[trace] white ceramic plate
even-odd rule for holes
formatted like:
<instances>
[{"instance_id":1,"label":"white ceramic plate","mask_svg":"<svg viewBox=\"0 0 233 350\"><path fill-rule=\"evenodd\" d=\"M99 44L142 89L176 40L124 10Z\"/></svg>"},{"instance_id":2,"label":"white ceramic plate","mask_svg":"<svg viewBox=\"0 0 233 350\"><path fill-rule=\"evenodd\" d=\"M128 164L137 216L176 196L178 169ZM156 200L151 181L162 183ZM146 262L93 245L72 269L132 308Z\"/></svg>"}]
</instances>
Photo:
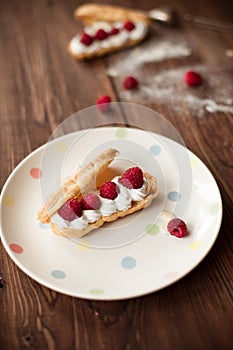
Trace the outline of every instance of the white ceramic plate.
<instances>
[{"instance_id":1,"label":"white ceramic plate","mask_svg":"<svg viewBox=\"0 0 233 350\"><path fill-rule=\"evenodd\" d=\"M220 228L222 216L222 203L218 187L213 177L202 161L184 147L175 142L160 135L134 129L106 128L96 129L69 134L55 140L33 152L20 163L9 177L2 191L1 198L1 238L6 250L15 263L28 275L40 283L54 290L68 295L95 300L114 300L135 297L159 290L177 281L197 266L210 250L216 239ZM149 208L105 226L78 240L72 240L54 235L47 225L40 224L36 218L36 213L41 206L44 198L52 188L54 181L70 173L81 162L83 163L92 157L94 153L109 146L119 148L121 156L116 162L116 166L123 169L129 165L136 164L155 175L158 181L159 195ZM189 229L188 237L179 239L169 235L166 230L166 224L174 216L182 217Z\"/></svg>"}]
</instances>

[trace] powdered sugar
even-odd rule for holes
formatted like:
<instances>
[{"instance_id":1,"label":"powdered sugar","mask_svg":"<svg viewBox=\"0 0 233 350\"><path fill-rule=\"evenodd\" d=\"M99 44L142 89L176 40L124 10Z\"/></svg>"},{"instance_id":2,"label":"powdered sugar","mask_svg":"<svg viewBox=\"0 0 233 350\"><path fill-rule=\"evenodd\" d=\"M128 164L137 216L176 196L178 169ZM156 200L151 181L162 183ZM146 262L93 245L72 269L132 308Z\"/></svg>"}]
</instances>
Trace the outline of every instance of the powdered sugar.
<instances>
[{"instance_id":1,"label":"powdered sugar","mask_svg":"<svg viewBox=\"0 0 233 350\"><path fill-rule=\"evenodd\" d=\"M120 74L135 72L135 70L139 68L139 66L149 63L163 61L161 60L191 56L192 52L191 48L184 42L179 43L164 41L156 39L143 44L139 47L133 49L129 55L128 55L122 60L110 66L107 71L109 76L116 77Z\"/></svg>"},{"instance_id":2,"label":"powdered sugar","mask_svg":"<svg viewBox=\"0 0 233 350\"><path fill-rule=\"evenodd\" d=\"M153 102L157 104L163 104L168 106L177 112L184 111L184 103L190 112L201 117L207 113L224 112L233 113L232 99L233 93L233 88L229 74L219 71L213 72L205 65L193 65L187 64L188 58L192 53L190 46L181 38L174 38L178 40L169 41L155 38L151 38L148 42L133 49L130 53L109 66L107 73L121 83L125 76L132 74L139 80L139 90L127 91L120 89L120 96L122 100L138 103ZM201 74L204 81L201 87L190 87L185 84L183 80L184 75L187 70L193 70ZM179 59L176 63L176 67L164 70L159 69L159 62L173 59ZM151 67L154 62L154 75L151 74L152 70Z\"/></svg>"},{"instance_id":3,"label":"powdered sugar","mask_svg":"<svg viewBox=\"0 0 233 350\"><path fill-rule=\"evenodd\" d=\"M233 113L233 106L220 104L211 99L202 99L195 96L192 96L190 95L186 97L185 100L189 104L198 106L199 105L203 107L210 113L214 113L219 111L222 112L228 112Z\"/></svg>"}]
</instances>

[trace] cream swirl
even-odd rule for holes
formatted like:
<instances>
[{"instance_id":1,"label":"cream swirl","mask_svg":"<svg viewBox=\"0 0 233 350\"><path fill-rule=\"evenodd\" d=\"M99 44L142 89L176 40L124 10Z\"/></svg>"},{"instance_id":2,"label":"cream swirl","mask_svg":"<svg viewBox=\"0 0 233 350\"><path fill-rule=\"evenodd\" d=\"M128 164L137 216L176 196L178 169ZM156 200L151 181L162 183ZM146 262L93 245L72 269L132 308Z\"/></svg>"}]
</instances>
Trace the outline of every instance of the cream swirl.
<instances>
[{"instance_id":1,"label":"cream swirl","mask_svg":"<svg viewBox=\"0 0 233 350\"><path fill-rule=\"evenodd\" d=\"M74 220L70 222L69 227L71 228L80 230L86 227L87 227L88 223L88 222L87 218L83 215L80 217L78 217Z\"/></svg>"},{"instance_id":2,"label":"cream swirl","mask_svg":"<svg viewBox=\"0 0 233 350\"><path fill-rule=\"evenodd\" d=\"M69 223L69 221L65 220L57 213L55 213L51 218L52 222L62 229L70 227L69 226L70 221Z\"/></svg>"},{"instance_id":3,"label":"cream swirl","mask_svg":"<svg viewBox=\"0 0 233 350\"><path fill-rule=\"evenodd\" d=\"M84 210L83 212L83 216L85 216L88 221L88 222L92 223L96 221L100 218L101 214L102 213L98 210Z\"/></svg>"},{"instance_id":4,"label":"cream swirl","mask_svg":"<svg viewBox=\"0 0 233 350\"><path fill-rule=\"evenodd\" d=\"M103 217L104 216L109 216L115 212L117 210L115 201L110 199L100 197L101 199L101 204L100 209L99 209Z\"/></svg>"},{"instance_id":5,"label":"cream swirl","mask_svg":"<svg viewBox=\"0 0 233 350\"><path fill-rule=\"evenodd\" d=\"M129 189L130 194L133 201L140 201L145 198L145 197L147 194L147 183L145 177L143 180L143 184L141 188L135 189Z\"/></svg>"},{"instance_id":6,"label":"cream swirl","mask_svg":"<svg viewBox=\"0 0 233 350\"><path fill-rule=\"evenodd\" d=\"M130 193L128 189L124 186L120 184L118 180L119 180L120 176L117 176L111 181L116 183L118 187L119 191L118 195L115 199L114 201L118 210L126 210L131 207L132 198Z\"/></svg>"}]
</instances>

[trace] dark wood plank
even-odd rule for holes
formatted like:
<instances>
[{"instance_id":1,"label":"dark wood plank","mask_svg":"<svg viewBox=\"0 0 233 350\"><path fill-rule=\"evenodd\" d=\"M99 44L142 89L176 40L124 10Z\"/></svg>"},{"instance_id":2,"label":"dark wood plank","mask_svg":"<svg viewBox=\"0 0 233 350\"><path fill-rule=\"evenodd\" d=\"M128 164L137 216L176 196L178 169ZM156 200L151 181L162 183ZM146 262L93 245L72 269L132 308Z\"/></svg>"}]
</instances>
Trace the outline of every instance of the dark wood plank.
<instances>
[{"instance_id":1,"label":"dark wood plank","mask_svg":"<svg viewBox=\"0 0 233 350\"><path fill-rule=\"evenodd\" d=\"M232 35L196 27L186 23L175 29L171 28L156 27L152 34L159 42L176 42L192 49L192 55L159 60L140 67L139 73L149 87L153 77L167 77L166 72L173 72L173 80L163 82L163 90L171 84L171 96L157 93L151 96L132 93L126 100L122 86L123 73L111 78L108 73L109 68L127 59L132 50L114 54L106 58L86 63L75 62L66 51L67 41L82 27L72 18L72 10L80 3L73 0L9 1L1 1L0 24L0 68L1 72L0 87L0 114L1 118L0 139L0 180L1 186L16 165L28 154L46 141L59 124L78 110L94 105L99 95L109 94L114 101L125 101L135 102L156 110L175 126L187 146L204 161L216 178L222 194L224 205L223 224L217 241L209 254L197 268L177 283L161 291L139 298L116 302L96 302L72 298L52 291L38 284L22 272L9 257L1 243L0 272L2 276L0 306L0 347L4 349L146 349L231 349L233 316L232 307L232 192L232 113L225 111L208 112L194 100L195 108L185 98L191 95L201 100L209 98L225 105L232 97L232 58L225 56L225 50L232 49ZM212 0L189 2L180 0L167 3L175 7L181 17L187 13L227 22L232 21L232 7L229 1L222 3ZM188 90L183 83L182 67L201 67L205 83L200 89ZM121 1L116 3L146 10L155 6L152 0L138 1ZM126 114L119 108L116 121L124 123L130 122ZM115 122L109 115L101 115L100 120L102 124ZM90 127L89 121L81 120L77 128ZM157 1L156 6L163 5L163 1ZM135 120L141 120L135 112ZM150 129L152 124L145 125Z\"/></svg>"}]
</instances>

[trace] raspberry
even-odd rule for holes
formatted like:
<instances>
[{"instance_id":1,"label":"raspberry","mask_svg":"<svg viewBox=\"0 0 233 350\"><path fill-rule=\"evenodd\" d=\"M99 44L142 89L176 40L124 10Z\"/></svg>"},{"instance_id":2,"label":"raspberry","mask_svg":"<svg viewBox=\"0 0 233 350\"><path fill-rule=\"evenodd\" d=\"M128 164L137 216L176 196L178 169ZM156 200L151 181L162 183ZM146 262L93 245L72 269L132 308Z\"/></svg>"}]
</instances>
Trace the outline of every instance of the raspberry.
<instances>
[{"instance_id":1,"label":"raspberry","mask_svg":"<svg viewBox=\"0 0 233 350\"><path fill-rule=\"evenodd\" d=\"M81 37L80 40L80 42L86 46L90 46L91 45L93 41L93 37L92 37L86 33L84 32Z\"/></svg>"},{"instance_id":2,"label":"raspberry","mask_svg":"<svg viewBox=\"0 0 233 350\"><path fill-rule=\"evenodd\" d=\"M187 233L187 227L184 221L178 218L173 218L175 219L170 220L167 226L167 229L171 235L173 235L179 238L185 237Z\"/></svg>"},{"instance_id":3,"label":"raspberry","mask_svg":"<svg viewBox=\"0 0 233 350\"><path fill-rule=\"evenodd\" d=\"M65 220L72 221L78 217L76 216L81 217L82 215L82 204L75 198L73 198L64 203L60 209L58 210L58 214Z\"/></svg>"},{"instance_id":4,"label":"raspberry","mask_svg":"<svg viewBox=\"0 0 233 350\"><path fill-rule=\"evenodd\" d=\"M109 31L109 35L114 35L118 34L120 30L117 28L112 28L110 32Z\"/></svg>"},{"instance_id":5,"label":"raspberry","mask_svg":"<svg viewBox=\"0 0 233 350\"><path fill-rule=\"evenodd\" d=\"M131 31L135 29L135 26L133 22L129 21L128 21L124 23L124 29L128 30L126 31Z\"/></svg>"},{"instance_id":6,"label":"raspberry","mask_svg":"<svg viewBox=\"0 0 233 350\"><path fill-rule=\"evenodd\" d=\"M114 200L118 195L119 191L118 187L117 187L116 183L112 182L107 182L103 184L100 189L100 193L101 197Z\"/></svg>"},{"instance_id":7,"label":"raspberry","mask_svg":"<svg viewBox=\"0 0 233 350\"><path fill-rule=\"evenodd\" d=\"M124 88L128 90L135 89L138 87L138 83L137 79L132 76L127 76L129 77L126 77L123 83Z\"/></svg>"},{"instance_id":8,"label":"raspberry","mask_svg":"<svg viewBox=\"0 0 233 350\"><path fill-rule=\"evenodd\" d=\"M105 40L108 36L107 32L105 30L101 29L99 29L95 34L95 39L100 40L100 41Z\"/></svg>"},{"instance_id":9,"label":"raspberry","mask_svg":"<svg viewBox=\"0 0 233 350\"><path fill-rule=\"evenodd\" d=\"M100 208L101 202L99 198L96 194L92 193L89 193L84 195L81 202L84 210L98 210Z\"/></svg>"},{"instance_id":10,"label":"raspberry","mask_svg":"<svg viewBox=\"0 0 233 350\"><path fill-rule=\"evenodd\" d=\"M107 111L109 109L109 105L111 101L111 98L107 95L102 95L104 96L100 96L97 100L97 102L96 102L100 111L103 112Z\"/></svg>"},{"instance_id":11,"label":"raspberry","mask_svg":"<svg viewBox=\"0 0 233 350\"><path fill-rule=\"evenodd\" d=\"M141 188L143 184L143 174L142 170L138 167L132 167L134 168L129 168L122 176L119 180L120 183L124 186L130 189L135 188L133 189Z\"/></svg>"},{"instance_id":12,"label":"raspberry","mask_svg":"<svg viewBox=\"0 0 233 350\"><path fill-rule=\"evenodd\" d=\"M184 76L184 81L185 81L187 85L192 86L198 86L202 84L202 79L201 75L193 71L187 71Z\"/></svg>"}]
</instances>

